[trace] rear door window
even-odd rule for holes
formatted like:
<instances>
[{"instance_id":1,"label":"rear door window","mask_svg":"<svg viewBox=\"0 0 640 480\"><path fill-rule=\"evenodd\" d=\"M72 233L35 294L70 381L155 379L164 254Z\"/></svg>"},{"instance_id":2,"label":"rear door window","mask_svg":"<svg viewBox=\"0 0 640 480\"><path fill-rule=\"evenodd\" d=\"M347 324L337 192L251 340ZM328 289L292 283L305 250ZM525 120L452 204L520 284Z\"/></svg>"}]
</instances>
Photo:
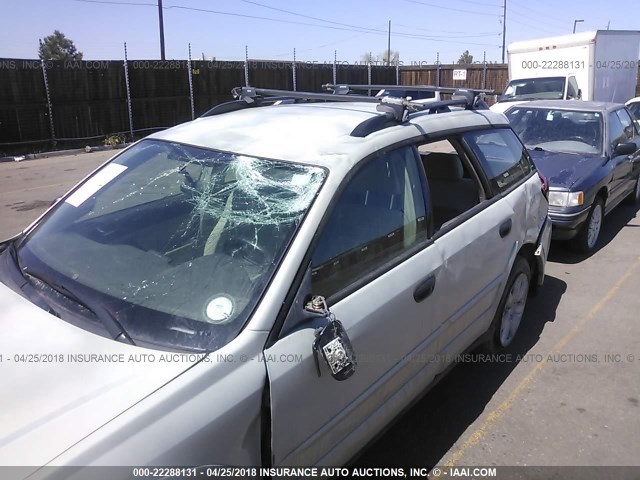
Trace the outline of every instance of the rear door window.
<instances>
[{"instance_id":1,"label":"rear door window","mask_svg":"<svg viewBox=\"0 0 640 480\"><path fill-rule=\"evenodd\" d=\"M458 141L452 138L448 138L420 145L418 149L429 187L430 201L432 206L434 231L436 231L477 205L486 198L476 171L472 167L463 149Z\"/></svg>"},{"instance_id":2,"label":"rear door window","mask_svg":"<svg viewBox=\"0 0 640 480\"><path fill-rule=\"evenodd\" d=\"M507 190L528 176L534 169L526 150L522 143L511 129L505 128L470 132L464 135L464 140L480 161L487 176L493 193L497 194Z\"/></svg>"}]
</instances>

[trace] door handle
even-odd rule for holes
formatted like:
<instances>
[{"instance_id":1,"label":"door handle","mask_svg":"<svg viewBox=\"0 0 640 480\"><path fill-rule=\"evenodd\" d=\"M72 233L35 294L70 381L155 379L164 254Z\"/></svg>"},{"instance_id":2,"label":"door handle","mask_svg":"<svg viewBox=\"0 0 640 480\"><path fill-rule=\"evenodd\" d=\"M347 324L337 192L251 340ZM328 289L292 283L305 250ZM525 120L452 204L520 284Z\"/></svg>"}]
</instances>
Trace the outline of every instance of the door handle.
<instances>
[{"instance_id":1,"label":"door handle","mask_svg":"<svg viewBox=\"0 0 640 480\"><path fill-rule=\"evenodd\" d=\"M504 238L505 237L510 233L512 226L512 222L511 218L509 218L500 225L499 230L500 237Z\"/></svg>"},{"instance_id":2,"label":"door handle","mask_svg":"<svg viewBox=\"0 0 640 480\"><path fill-rule=\"evenodd\" d=\"M431 274L417 286L415 290L413 295L414 299L417 303L421 302L431 295L434 290L436 282L436 278L435 274Z\"/></svg>"}]
</instances>

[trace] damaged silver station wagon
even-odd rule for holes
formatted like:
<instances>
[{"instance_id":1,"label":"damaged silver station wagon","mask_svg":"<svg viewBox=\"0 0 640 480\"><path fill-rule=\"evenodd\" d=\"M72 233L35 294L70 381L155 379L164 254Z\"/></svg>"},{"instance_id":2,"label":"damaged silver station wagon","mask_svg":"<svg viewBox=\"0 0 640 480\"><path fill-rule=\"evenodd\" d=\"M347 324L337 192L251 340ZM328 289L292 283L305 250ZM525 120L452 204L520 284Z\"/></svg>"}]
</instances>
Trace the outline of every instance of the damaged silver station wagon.
<instances>
[{"instance_id":1,"label":"damaged silver station wagon","mask_svg":"<svg viewBox=\"0 0 640 480\"><path fill-rule=\"evenodd\" d=\"M487 110L479 92L438 89L452 98L428 103L403 98L350 95L350 86L328 86L334 93L313 94L244 88L235 89L237 100L217 106L201 118L148 137L130 146L83 180L22 233L2 243L0 256L1 354L5 357L0 365L0 464L30 466L21 471L36 478L82 478L82 470L55 470L41 466L134 465L312 466L344 464L454 363L455 356L484 342L496 349L510 344L516 334L529 292L542 282L550 237L546 184L504 116Z\"/></svg>"}]
</instances>

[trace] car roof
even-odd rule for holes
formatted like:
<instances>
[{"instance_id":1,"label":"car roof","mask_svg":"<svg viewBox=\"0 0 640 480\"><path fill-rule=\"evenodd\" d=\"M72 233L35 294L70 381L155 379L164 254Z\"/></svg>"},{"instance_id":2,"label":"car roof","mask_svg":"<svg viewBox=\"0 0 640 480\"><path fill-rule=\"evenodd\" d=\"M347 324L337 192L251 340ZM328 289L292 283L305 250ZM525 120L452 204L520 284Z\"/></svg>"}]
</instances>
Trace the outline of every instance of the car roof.
<instances>
[{"instance_id":1,"label":"car roof","mask_svg":"<svg viewBox=\"0 0 640 480\"><path fill-rule=\"evenodd\" d=\"M365 156L402 140L422 135L469 127L507 126L508 122L505 116L486 110L458 110L444 113L416 115L409 121L378 130L364 137L350 136L351 132L362 122L383 114L376 110L376 103L350 102L287 104L247 108L222 114L203 117L154 134L147 137L247 155L323 166L331 169L348 168Z\"/></svg>"},{"instance_id":2,"label":"car roof","mask_svg":"<svg viewBox=\"0 0 640 480\"><path fill-rule=\"evenodd\" d=\"M633 98L632 98L626 102L625 101L625 105L631 105L629 104L640 102L640 97L635 97Z\"/></svg>"},{"instance_id":3,"label":"car roof","mask_svg":"<svg viewBox=\"0 0 640 480\"><path fill-rule=\"evenodd\" d=\"M605 112L617 109L625 106L622 104L607 102L573 100L533 100L513 106L532 108L550 108L562 110L569 110L587 112Z\"/></svg>"}]
</instances>

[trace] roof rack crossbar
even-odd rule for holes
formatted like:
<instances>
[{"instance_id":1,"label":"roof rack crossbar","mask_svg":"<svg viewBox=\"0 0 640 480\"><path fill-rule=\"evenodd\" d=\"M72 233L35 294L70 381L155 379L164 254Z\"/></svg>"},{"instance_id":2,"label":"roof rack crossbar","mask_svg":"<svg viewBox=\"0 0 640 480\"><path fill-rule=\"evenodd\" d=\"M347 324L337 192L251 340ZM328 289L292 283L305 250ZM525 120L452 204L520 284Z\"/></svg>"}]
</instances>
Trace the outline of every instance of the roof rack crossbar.
<instances>
[{"instance_id":1,"label":"roof rack crossbar","mask_svg":"<svg viewBox=\"0 0 640 480\"><path fill-rule=\"evenodd\" d=\"M381 103L380 98L364 96L358 96L358 100L354 100L354 96L349 97L339 96L329 93L302 92L298 91L290 91L249 87L237 87L232 90L233 96L237 99L248 103L252 103L257 99L264 97L270 97L277 96L309 100L321 100L334 102L339 101L347 102L362 101L370 103Z\"/></svg>"},{"instance_id":2,"label":"roof rack crossbar","mask_svg":"<svg viewBox=\"0 0 640 480\"><path fill-rule=\"evenodd\" d=\"M330 84L328 83L321 86L324 90L343 95L353 91L384 90L424 91L428 91L446 93L450 93L452 94L459 90L465 90L473 92L475 95L482 94L490 95L495 94L495 90L468 88L446 87L441 87L430 85L382 85L374 84L370 85L364 84Z\"/></svg>"},{"instance_id":3,"label":"roof rack crossbar","mask_svg":"<svg viewBox=\"0 0 640 480\"><path fill-rule=\"evenodd\" d=\"M217 105L201 116L206 117L253 107L273 105L283 103L293 103L318 101L335 102L361 102L377 104L376 110L384 114L366 120L360 124L351 132L352 136L363 137L373 132L401 122L406 122L412 114L430 114L448 111L450 106L461 106L467 109L482 108L487 108L481 97L476 95L471 91L459 89L453 89L453 94L450 100L427 102L416 102L406 98L389 96L383 97L372 97L364 95L338 95L331 93L323 93L290 91L249 87L236 87L231 91L236 100Z\"/></svg>"},{"instance_id":4,"label":"roof rack crossbar","mask_svg":"<svg viewBox=\"0 0 640 480\"><path fill-rule=\"evenodd\" d=\"M264 97L275 96L285 98L289 98L311 100L322 100L332 102L356 102L375 103L379 105L379 111L388 112L390 108L380 108L383 106L394 106L395 116L398 121L406 121L408 113L426 110L431 110L435 108L454 105L461 106L468 106L470 100L465 96L461 96L447 100L442 101L425 103L412 101L405 98L395 97L390 96L384 97L371 97L364 95L338 95L323 93L276 90L272 89L265 89L250 87L236 87L232 91L235 98L250 104L261 101Z\"/></svg>"}]
</instances>

